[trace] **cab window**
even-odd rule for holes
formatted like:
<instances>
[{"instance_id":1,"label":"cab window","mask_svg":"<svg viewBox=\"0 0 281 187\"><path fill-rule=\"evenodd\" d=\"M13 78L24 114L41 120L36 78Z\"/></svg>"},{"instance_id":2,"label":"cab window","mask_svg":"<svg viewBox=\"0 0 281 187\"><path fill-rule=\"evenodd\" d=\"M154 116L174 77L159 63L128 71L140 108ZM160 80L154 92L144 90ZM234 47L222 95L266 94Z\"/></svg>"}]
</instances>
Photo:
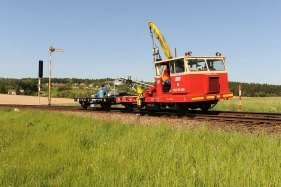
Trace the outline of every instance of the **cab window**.
<instances>
[{"instance_id":1,"label":"cab window","mask_svg":"<svg viewBox=\"0 0 281 187\"><path fill-rule=\"evenodd\" d=\"M161 64L156 64L155 66L156 76L161 76Z\"/></svg>"},{"instance_id":2,"label":"cab window","mask_svg":"<svg viewBox=\"0 0 281 187\"><path fill-rule=\"evenodd\" d=\"M225 65L223 61L224 60L207 60L207 63L210 71L225 71Z\"/></svg>"},{"instance_id":3,"label":"cab window","mask_svg":"<svg viewBox=\"0 0 281 187\"><path fill-rule=\"evenodd\" d=\"M193 60L188 60L188 67L189 71L207 71L208 69L206 63L204 59L197 59Z\"/></svg>"},{"instance_id":4,"label":"cab window","mask_svg":"<svg viewBox=\"0 0 281 187\"><path fill-rule=\"evenodd\" d=\"M167 63L156 64L155 66L156 76L162 76L163 75L163 71L166 69L167 65L169 66L170 65L168 61L168 63L166 62Z\"/></svg>"},{"instance_id":5,"label":"cab window","mask_svg":"<svg viewBox=\"0 0 281 187\"><path fill-rule=\"evenodd\" d=\"M185 69L184 66L184 59L178 59L173 61L172 60L170 70L171 74L182 73L183 73Z\"/></svg>"}]
</instances>

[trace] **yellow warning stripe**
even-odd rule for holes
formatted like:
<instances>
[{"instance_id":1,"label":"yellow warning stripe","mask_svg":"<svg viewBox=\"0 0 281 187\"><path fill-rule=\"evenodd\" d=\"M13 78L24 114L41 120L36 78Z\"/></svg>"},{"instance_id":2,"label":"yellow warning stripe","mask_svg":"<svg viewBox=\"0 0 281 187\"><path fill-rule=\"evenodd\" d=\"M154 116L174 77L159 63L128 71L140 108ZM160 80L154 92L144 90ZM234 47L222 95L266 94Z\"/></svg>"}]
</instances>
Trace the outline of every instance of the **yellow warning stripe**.
<instances>
[{"instance_id":1,"label":"yellow warning stripe","mask_svg":"<svg viewBox=\"0 0 281 187\"><path fill-rule=\"evenodd\" d=\"M220 98L220 95L215 95L217 96L208 96L205 98L210 99L215 99L215 97L218 98Z\"/></svg>"},{"instance_id":2,"label":"yellow warning stripe","mask_svg":"<svg viewBox=\"0 0 281 187\"><path fill-rule=\"evenodd\" d=\"M205 98L203 97L193 97L192 100L203 100Z\"/></svg>"},{"instance_id":3,"label":"yellow warning stripe","mask_svg":"<svg viewBox=\"0 0 281 187\"><path fill-rule=\"evenodd\" d=\"M224 94L223 97L232 97L234 95L232 94Z\"/></svg>"}]
</instances>

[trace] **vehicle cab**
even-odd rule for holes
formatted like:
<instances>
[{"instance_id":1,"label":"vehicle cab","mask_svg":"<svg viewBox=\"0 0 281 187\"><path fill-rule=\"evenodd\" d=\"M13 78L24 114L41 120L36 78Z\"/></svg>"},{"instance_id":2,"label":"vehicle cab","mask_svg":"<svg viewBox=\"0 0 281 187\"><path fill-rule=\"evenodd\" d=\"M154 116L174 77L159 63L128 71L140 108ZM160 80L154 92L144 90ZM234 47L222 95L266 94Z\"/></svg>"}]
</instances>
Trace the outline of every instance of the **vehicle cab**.
<instances>
[{"instance_id":1,"label":"vehicle cab","mask_svg":"<svg viewBox=\"0 0 281 187\"><path fill-rule=\"evenodd\" d=\"M162 94L195 95L201 95L223 93L229 93L228 86L228 75L226 67L226 57L222 56L222 54L217 52L215 56L192 56L192 52L188 52L183 56L166 60L156 61L154 62L155 66L155 84L157 91L158 96ZM166 86L162 78L163 76L163 72L168 65L170 72L170 87Z\"/></svg>"}]
</instances>

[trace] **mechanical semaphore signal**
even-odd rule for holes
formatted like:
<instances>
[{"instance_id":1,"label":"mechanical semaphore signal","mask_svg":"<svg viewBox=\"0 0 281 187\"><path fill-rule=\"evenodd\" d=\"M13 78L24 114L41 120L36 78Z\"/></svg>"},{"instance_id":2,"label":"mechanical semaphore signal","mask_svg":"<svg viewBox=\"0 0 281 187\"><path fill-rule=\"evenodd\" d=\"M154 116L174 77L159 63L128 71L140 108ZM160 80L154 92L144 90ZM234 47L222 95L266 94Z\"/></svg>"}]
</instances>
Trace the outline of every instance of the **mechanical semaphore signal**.
<instances>
[{"instance_id":1,"label":"mechanical semaphore signal","mask_svg":"<svg viewBox=\"0 0 281 187\"><path fill-rule=\"evenodd\" d=\"M50 57L49 58L49 82L48 86L49 88L48 101L48 105L51 105L51 77L52 61L52 53L55 52L64 52L64 50L62 49L57 49L55 48L51 45L49 48Z\"/></svg>"}]
</instances>

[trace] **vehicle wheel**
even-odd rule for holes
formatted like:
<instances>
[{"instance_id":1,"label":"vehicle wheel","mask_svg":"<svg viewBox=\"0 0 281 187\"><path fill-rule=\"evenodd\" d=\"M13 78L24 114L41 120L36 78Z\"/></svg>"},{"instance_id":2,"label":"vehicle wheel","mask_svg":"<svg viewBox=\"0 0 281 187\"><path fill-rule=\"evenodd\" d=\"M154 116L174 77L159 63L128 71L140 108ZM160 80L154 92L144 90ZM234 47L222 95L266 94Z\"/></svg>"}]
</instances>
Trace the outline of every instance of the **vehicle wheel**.
<instances>
[{"instance_id":1,"label":"vehicle wheel","mask_svg":"<svg viewBox=\"0 0 281 187\"><path fill-rule=\"evenodd\" d=\"M175 106L175 104L173 103L169 103L166 105L170 108L174 108Z\"/></svg>"},{"instance_id":2,"label":"vehicle wheel","mask_svg":"<svg viewBox=\"0 0 281 187\"><path fill-rule=\"evenodd\" d=\"M84 100L81 104L82 108L86 110L87 110L88 106L87 102L84 102Z\"/></svg>"},{"instance_id":3,"label":"vehicle wheel","mask_svg":"<svg viewBox=\"0 0 281 187\"><path fill-rule=\"evenodd\" d=\"M206 112L211 108L211 104L207 103L205 104L204 104L199 108L203 111L201 112Z\"/></svg>"},{"instance_id":4,"label":"vehicle wheel","mask_svg":"<svg viewBox=\"0 0 281 187\"><path fill-rule=\"evenodd\" d=\"M126 112L133 112L134 108L133 104L126 104L125 106Z\"/></svg>"},{"instance_id":5,"label":"vehicle wheel","mask_svg":"<svg viewBox=\"0 0 281 187\"><path fill-rule=\"evenodd\" d=\"M184 104L179 104L178 107L178 115L182 115L181 116L186 114L187 110L188 110L188 106Z\"/></svg>"},{"instance_id":6,"label":"vehicle wheel","mask_svg":"<svg viewBox=\"0 0 281 187\"><path fill-rule=\"evenodd\" d=\"M101 108L107 111L109 111L111 108L111 104L109 103L101 103L100 106L101 104Z\"/></svg>"}]
</instances>

